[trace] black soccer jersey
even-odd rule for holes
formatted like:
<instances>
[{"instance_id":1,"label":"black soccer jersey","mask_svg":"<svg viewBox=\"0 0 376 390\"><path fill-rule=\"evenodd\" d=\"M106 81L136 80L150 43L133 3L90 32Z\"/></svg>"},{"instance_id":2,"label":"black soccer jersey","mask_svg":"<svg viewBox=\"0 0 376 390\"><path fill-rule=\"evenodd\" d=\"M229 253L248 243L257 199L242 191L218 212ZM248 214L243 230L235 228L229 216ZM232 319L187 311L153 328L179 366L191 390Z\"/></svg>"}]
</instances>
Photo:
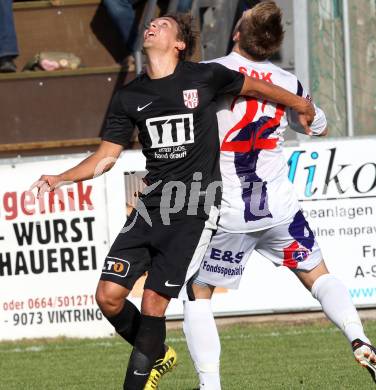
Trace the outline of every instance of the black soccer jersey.
<instances>
[{"instance_id":1,"label":"black soccer jersey","mask_svg":"<svg viewBox=\"0 0 376 390\"><path fill-rule=\"evenodd\" d=\"M227 94L238 95L243 85L244 77L241 73L230 70L217 63L202 64L189 62L179 62L173 74L159 79L151 79L144 73L115 93L106 120L102 140L128 146L135 124L139 130L139 138L146 160L146 168L148 172L146 179L147 184L160 183L154 190L146 195L143 200L146 205L159 206L163 188L165 184L172 181L181 182L186 186L186 201L187 203L194 173L196 181L201 181L201 191L205 192L209 184L221 180L219 165L219 142L215 100L218 95Z\"/></svg>"}]
</instances>

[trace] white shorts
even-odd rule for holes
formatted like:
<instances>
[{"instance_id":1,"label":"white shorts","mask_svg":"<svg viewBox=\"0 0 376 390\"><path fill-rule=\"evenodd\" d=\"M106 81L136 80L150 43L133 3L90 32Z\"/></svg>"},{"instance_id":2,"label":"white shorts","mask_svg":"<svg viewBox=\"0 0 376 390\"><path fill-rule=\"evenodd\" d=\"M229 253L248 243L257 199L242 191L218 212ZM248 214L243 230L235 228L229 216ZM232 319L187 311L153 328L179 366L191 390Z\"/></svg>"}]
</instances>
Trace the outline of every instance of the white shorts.
<instances>
[{"instance_id":1,"label":"white shorts","mask_svg":"<svg viewBox=\"0 0 376 390\"><path fill-rule=\"evenodd\" d=\"M277 266L285 266L293 270L304 271L309 271L316 267L322 260L322 254L313 233L300 209L289 222L260 231L244 233L231 233L219 229L213 237L202 261L198 275L194 282L198 284L208 284L233 289L238 288L246 264L254 249L270 260Z\"/></svg>"}]
</instances>

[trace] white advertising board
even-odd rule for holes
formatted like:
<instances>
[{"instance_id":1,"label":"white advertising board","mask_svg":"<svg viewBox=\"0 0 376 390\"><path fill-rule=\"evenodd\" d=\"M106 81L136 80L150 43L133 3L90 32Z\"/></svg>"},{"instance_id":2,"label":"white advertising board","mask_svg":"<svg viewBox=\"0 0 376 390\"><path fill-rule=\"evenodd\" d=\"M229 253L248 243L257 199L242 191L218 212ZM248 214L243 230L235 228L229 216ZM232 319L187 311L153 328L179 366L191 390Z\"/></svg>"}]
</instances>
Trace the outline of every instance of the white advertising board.
<instances>
[{"instance_id":1,"label":"white advertising board","mask_svg":"<svg viewBox=\"0 0 376 390\"><path fill-rule=\"evenodd\" d=\"M330 271L343 281L348 288L354 302L358 306L376 306L376 138L363 139L316 141L301 143L298 147L285 147L285 155L289 165L289 176L294 185L304 213L315 233L323 253L324 259ZM233 312L241 313L286 311L315 309L320 307L292 273L284 267L276 268L256 252L248 264L239 290L216 294L213 301L213 308L216 313L227 314Z\"/></svg>"},{"instance_id":2,"label":"white advertising board","mask_svg":"<svg viewBox=\"0 0 376 390\"><path fill-rule=\"evenodd\" d=\"M0 164L1 185L0 190L0 339L10 339L61 336L86 337L102 336L113 331L103 317L95 302L95 289L104 258L108 250L108 222L105 207L104 177L82 183L65 186L39 200L27 189L42 174L54 174L73 166L82 160L81 156L62 159L26 162L20 161L13 164Z\"/></svg>"},{"instance_id":3,"label":"white advertising board","mask_svg":"<svg viewBox=\"0 0 376 390\"><path fill-rule=\"evenodd\" d=\"M325 260L330 270L345 282L355 303L359 305L376 305L376 299L376 156L375 152L376 144L376 138L366 138L303 144L296 148L289 149L290 172L291 178L295 185L304 213L311 225L322 248Z\"/></svg>"},{"instance_id":4,"label":"white advertising board","mask_svg":"<svg viewBox=\"0 0 376 390\"><path fill-rule=\"evenodd\" d=\"M104 176L81 184L64 187L50 200L39 202L29 193L25 192L31 183L43 173L56 173L68 168L82 160L83 156L74 155L61 159L21 160L14 164L0 163L0 175L3 184L0 190L0 339L65 336L82 337L106 336L113 332L112 328L102 316L95 303L94 296L103 261L111 244L126 220L126 204L131 202L125 183L129 172L144 172L145 161L141 151L128 151L123 153L115 167ZM314 141L284 148L289 167L289 175L295 186L303 211L316 235L329 269L346 283L356 306L376 305L376 156L376 138L365 139ZM249 261L239 290L219 289L213 300L213 308L216 314L227 315L243 313L276 312L317 309L319 305L301 285L293 273L284 267L276 268L256 252ZM173 318L182 316L182 303L174 299L168 309L167 316ZM137 282L130 299L140 306L143 279Z\"/></svg>"}]
</instances>

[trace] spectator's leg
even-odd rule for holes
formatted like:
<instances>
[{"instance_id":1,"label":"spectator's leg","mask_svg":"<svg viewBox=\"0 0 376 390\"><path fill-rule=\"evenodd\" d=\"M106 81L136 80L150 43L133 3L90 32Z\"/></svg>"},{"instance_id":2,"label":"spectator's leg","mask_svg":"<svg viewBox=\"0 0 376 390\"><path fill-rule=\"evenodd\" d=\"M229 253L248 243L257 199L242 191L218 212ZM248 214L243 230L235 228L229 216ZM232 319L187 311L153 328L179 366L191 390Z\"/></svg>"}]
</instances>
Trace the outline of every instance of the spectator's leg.
<instances>
[{"instance_id":1,"label":"spectator's leg","mask_svg":"<svg viewBox=\"0 0 376 390\"><path fill-rule=\"evenodd\" d=\"M184 13L189 12L190 12L192 5L192 0L179 0L178 7L178 12Z\"/></svg>"},{"instance_id":2,"label":"spectator's leg","mask_svg":"<svg viewBox=\"0 0 376 390\"><path fill-rule=\"evenodd\" d=\"M13 59L18 56L18 52L17 39L14 25L12 4L12 0L2 0L0 3L0 72L11 72L17 70L13 62Z\"/></svg>"},{"instance_id":3,"label":"spectator's leg","mask_svg":"<svg viewBox=\"0 0 376 390\"><path fill-rule=\"evenodd\" d=\"M136 41L137 37L137 26L135 22L135 13L133 8L133 4L135 4L137 0L103 0L103 4L104 4L109 14L120 32L124 42L127 46L128 50L132 53L134 50L134 45Z\"/></svg>"}]
</instances>

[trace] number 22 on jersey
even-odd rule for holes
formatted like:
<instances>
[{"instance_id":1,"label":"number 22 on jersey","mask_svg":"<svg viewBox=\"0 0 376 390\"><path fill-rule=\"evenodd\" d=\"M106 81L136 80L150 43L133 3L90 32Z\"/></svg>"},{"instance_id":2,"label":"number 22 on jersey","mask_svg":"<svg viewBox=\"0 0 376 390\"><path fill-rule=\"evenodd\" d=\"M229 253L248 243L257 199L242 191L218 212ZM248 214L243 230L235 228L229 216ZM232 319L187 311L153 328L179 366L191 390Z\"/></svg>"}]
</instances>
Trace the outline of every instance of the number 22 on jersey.
<instances>
[{"instance_id":1,"label":"number 22 on jersey","mask_svg":"<svg viewBox=\"0 0 376 390\"><path fill-rule=\"evenodd\" d=\"M240 121L228 131L223 140L221 147L221 151L229 151L241 153L246 153L254 150L267 149L273 149L276 147L278 139L276 138L263 138L264 133L270 128L278 126L285 110L285 106L278 104L276 107L275 115L274 117L262 122L252 130L247 140L228 140L232 135L239 130L243 129L253 121L256 115L259 105L259 103L257 99L249 97L244 97L246 101L246 112ZM233 111L235 104L239 97L236 97L231 105L231 110ZM263 112L266 103L265 100L262 104L262 110Z\"/></svg>"}]
</instances>

